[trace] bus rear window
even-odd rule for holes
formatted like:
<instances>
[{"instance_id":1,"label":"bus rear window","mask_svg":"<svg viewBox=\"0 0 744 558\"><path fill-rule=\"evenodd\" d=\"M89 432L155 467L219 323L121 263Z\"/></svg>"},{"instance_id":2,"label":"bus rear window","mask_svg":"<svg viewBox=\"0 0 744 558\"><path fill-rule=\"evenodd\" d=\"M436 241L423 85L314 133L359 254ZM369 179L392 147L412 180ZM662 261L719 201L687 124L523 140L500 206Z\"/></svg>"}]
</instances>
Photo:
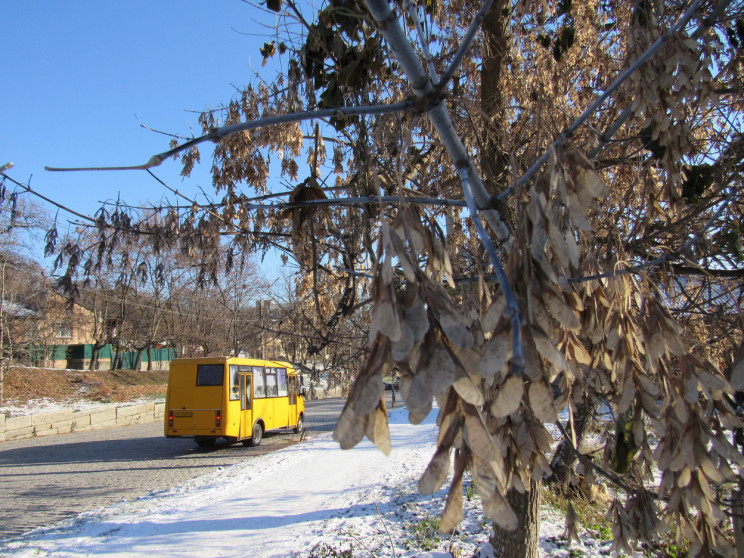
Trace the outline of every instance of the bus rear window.
<instances>
[{"instance_id":1,"label":"bus rear window","mask_svg":"<svg viewBox=\"0 0 744 558\"><path fill-rule=\"evenodd\" d=\"M223 385L224 371L224 364L199 364L197 367L197 386L219 386Z\"/></svg>"}]
</instances>

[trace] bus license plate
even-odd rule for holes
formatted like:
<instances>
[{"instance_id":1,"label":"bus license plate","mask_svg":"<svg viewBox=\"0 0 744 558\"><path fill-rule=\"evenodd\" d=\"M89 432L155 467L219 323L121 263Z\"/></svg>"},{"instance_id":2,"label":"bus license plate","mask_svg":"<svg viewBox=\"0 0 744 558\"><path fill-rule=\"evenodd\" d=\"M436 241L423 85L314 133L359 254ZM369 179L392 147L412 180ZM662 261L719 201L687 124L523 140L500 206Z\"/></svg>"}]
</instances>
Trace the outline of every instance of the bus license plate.
<instances>
[{"instance_id":1,"label":"bus license plate","mask_svg":"<svg viewBox=\"0 0 744 558\"><path fill-rule=\"evenodd\" d=\"M175 411L175 417L193 417L193 411Z\"/></svg>"}]
</instances>

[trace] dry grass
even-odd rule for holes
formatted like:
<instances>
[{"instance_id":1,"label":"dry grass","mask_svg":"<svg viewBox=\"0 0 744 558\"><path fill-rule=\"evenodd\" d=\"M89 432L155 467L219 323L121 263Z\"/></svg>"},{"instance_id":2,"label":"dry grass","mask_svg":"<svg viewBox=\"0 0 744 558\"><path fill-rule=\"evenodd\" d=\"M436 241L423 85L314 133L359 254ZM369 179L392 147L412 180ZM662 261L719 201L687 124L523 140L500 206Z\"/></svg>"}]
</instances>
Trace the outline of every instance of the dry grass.
<instances>
[{"instance_id":1,"label":"dry grass","mask_svg":"<svg viewBox=\"0 0 744 558\"><path fill-rule=\"evenodd\" d=\"M108 402L123 402L148 397L159 397L165 395L168 376L168 370L138 371L127 370L107 371L60 370L22 367L11 367L6 373L4 383L4 402L12 402L17 404L32 400L44 399L61 402L73 400L88 400Z\"/></svg>"}]
</instances>

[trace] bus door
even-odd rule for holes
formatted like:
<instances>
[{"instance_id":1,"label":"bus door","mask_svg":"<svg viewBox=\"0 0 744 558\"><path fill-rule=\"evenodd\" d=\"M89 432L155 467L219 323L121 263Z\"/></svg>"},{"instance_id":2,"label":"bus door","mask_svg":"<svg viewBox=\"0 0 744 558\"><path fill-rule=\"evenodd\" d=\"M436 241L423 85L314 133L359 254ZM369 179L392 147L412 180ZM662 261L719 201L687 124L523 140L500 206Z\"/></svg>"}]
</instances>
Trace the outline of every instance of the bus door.
<instances>
[{"instance_id":1,"label":"bus door","mask_svg":"<svg viewBox=\"0 0 744 558\"><path fill-rule=\"evenodd\" d=\"M289 412L288 425L293 425L297 424L297 396L298 394L297 375L289 375L287 379L288 383Z\"/></svg>"},{"instance_id":2,"label":"bus door","mask_svg":"<svg viewBox=\"0 0 744 558\"><path fill-rule=\"evenodd\" d=\"M241 405L240 420L240 438L246 438L252 435L253 422L252 419L252 374L241 372L239 378L239 389Z\"/></svg>"}]
</instances>

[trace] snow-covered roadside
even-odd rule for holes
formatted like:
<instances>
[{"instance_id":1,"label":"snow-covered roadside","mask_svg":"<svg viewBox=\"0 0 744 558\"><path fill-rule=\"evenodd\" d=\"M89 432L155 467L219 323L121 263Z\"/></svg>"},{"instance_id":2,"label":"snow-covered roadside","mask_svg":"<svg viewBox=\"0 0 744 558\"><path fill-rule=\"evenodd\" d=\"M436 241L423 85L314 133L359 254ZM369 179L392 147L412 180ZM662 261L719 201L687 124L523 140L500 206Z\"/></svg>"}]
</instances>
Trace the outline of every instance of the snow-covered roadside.
<instances>
[{"instance_id":1,"label":"snow-covered roadside","mask_svg":"<svg viewBox=\"0 0 744 558\"><path fill-rule=\"evenodd\" d=\"M74 412L83 411L111 405L113 404L123 406L137 405L143 403L164 402L166 397L145 397L120 403L114 403L81 399L55 400L43 398L30 400L21 402L13 400L6 401L4 405L0 406L0 414L4 414L8 417L13 417L24 416L70 409Z\"/></svg>"},{"instance_id":2,"label":"snow-covered roadside","mask_svg":"<svg viewBox=\"0 0 744 558\"><path fill-rule=\"evenodd\" d=\"M320 555L323 548L341 551L353 548L353 556L393 556L421 556L426 551L452 552L455 556L472 557L487 540L489 528L480 511L477 496L465 501L466 509L462 532L449 539L430 528L442 510L444 490L424 498L416 492L416 482L431 457L436 438L435 411L420 426L409 425L404 409L390 412L393 453L387 458L366 441L351 451L341 451L328 434L233 466L136 500L82 514L78 518L47 528L38 529L19 538L5 540L0 547L2 556L176 556L250 556L254 557L301 556ZM545 509L541 533L543 556L569 556L570 550L562 543L563 521L558 513ZM573 546L573 555L600 556L609 554L609 544L586 537L583 545Z\"/></svg>"},{"instance_id":3,"label":"snow-covered roadside","mask_svg":"<svg viewBox=\"0 0 744 558\"><path fill-rule=\"evenodd\" d=\"M416 492L416 482L431 457L436 438L435 411L419 426L408 425L405 409L390 412L393 453L387 458L366 441L351 451L341 451L328 434L236 465L142 498L80 515L75 519L4 541L0 549L2 556L195 556L322 556L322 549L353 550L353 556L393 556L421 556L426 551L452 552L455 556L472 557L488 539L489 528L480 511L477 496L465 501L466 512L462 531L449 540L431 529L442 509L443 491L424 498ZM563 521L559 514L546 508L543 515L541 542L544 556L569 556L570 550L562 543ZM609 554L609 544L586 537L583 545L573 547L573 555L600 556Z\"/></svg>"}]
</instances>

